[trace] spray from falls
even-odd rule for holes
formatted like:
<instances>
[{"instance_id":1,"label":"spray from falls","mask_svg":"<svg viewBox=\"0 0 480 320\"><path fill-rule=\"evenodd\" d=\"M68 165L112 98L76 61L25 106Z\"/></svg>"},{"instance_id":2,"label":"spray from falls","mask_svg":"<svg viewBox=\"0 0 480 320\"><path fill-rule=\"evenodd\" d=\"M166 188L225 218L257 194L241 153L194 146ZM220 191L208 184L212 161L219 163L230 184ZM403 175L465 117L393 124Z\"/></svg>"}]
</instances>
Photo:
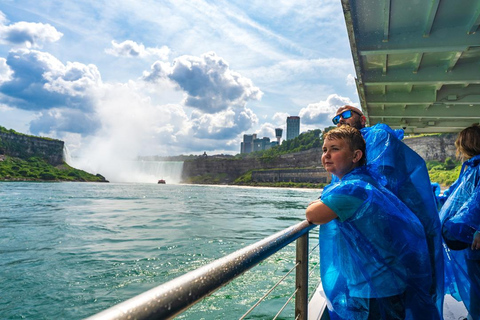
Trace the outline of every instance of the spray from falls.
<instances>
[{"instance_id":1,"label":"spray from falls","mask_svg":"<svg viewBox=\"0 0 480 320\"><path fill-rule=\"evenodd\" d=\"M124 182L147 183L157 183L159 179L164 179L167 184L177 184L181 182L183 166L183 161L162 161L130 160L121 160L117 159L104 162L96 162L89 158L74 158L71 159L71 165L76 168L81 169L93 174L100 174L108 180L112 182Z\"/></svg>"},{"instance_id":2,"label":"spray from falls","mask_svg":"<svg viewBox=\"0 0 480 320\"><path fill-rule=\"evenodd\" d=\"M153 182L157 183L158 180L161 179L165 180L167 184L176 184L180 183L182 174L183 165L183 161L146 161L142 160L140 161L133 161L133 166L135 170L135 178L141 180L137 182Z\"/></svg>"},{"instance_id":3,"label":"spray from falls","mask_svg":"<svg viewBox=\"0 0 480 320\"><path fill-rule=\"evenodd\" d=\"M70 153L66 144L64 144L63 153L63 158L64 162L65 162L70 165L71 165L72 161L72 159Z\"/></svg>"}]
</instances>

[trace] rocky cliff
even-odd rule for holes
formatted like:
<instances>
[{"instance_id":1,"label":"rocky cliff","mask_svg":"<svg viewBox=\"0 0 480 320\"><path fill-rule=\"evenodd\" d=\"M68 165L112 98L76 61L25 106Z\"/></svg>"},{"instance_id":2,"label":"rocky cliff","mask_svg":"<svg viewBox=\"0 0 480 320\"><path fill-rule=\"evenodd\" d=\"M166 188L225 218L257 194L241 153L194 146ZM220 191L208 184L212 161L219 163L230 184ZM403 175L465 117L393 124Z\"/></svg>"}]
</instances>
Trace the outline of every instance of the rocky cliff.
<instances>
[{"instance_id":1,"label":"rocky cliff","mask_svg":"<svg viewBox=\"0 0 480 320\"><path fill-rule=\"evenodd\" d=\"M426 161L436 160L437 161L443 162L449 157L453 159L455 158L455 153L456 149L454 144L458 134L451 134L438 135L430 136L426 136L411 138L407 138L403 140L407 145L415 151Z\"/></svg>"},{"instance_id":2,"label":"rocky cliff","mask_svg":"<svg viewBox=\"0 0 480 320\"><path fill-rule=\"evenodd\" d=\"M6 132L0 132L0 154L25 159L32 157L39 157L43 159L53 166L63 164L63 156L64 142L59 140L29 136L16 133Z\"/></svg>"},{"instance_id":3,"label":"rocky cliff","mask_svg":"<svg viewBox=\"0 0 480 320\"><path fill-rule=\"evenodd\" d=\"M209 178L216 179L215 183L230 183L242 175L251 170L264 170L277 168L290 169L300 169L317 168L321 167L321 148L315 148L306 151L283 155L277 158L263 161L259 158L248 158L240 159L232 157L225 158L213 157L200 157L196 159L184 161L182 175L183 182L194 182L196 177L207 177L201 181L206 182ZM455 149L454 142L456 138L457 134L446 134L448 135L431 136L408 138L404 139L405 143L427 161L434 160L444 162L447 157L455 158ZM255 173L252 178L255 176L262 179L266 179L267 173L263 174ZM297 175L299 179L303 174L300 170ZM291 181L294 181L294 176Z\"/></svg>"},{"instance_id":4,"label":"rocky cliff","mask_svg":"<svg viewBox=\"0 0 480 320\"><path fill-rule=\"evenodd\" d=\"M249 158L240 159L231 157L227 158L209 157L202 157L192 160L185 161L182 173L182 180L188 182L192 182L192 178L204 176L208 176L212 178L219 177L221 183L231 183L237 178L251 170L255 169L294 168L312 168L321 167L321 148L315 148L305 151L283 155L277 158L271 159Z\"/></svg>"}]
</instances>

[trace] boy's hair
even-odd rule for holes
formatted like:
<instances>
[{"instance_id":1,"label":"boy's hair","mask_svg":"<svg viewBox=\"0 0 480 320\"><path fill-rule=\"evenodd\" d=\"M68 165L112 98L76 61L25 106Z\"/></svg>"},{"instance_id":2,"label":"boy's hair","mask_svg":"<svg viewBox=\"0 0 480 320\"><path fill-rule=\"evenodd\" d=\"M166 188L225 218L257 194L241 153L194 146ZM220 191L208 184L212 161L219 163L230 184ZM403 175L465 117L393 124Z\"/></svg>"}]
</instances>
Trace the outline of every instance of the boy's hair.
<instances>
[{"instance_id":1,"label":"boy's hair","mask_svg":"<svg viewBox=\"0 0 480 320\"><path fill-rule=\"evenodd\" d=\"M464 161L469 159L476 155L480 154L480 127L478 123L476 123L462 130L459 134L455 142L456 149L456 157Z\"/></svg>"},{"instance_id":2,"label":"boy's hair","mask_svg":"<svg viewBox=\"0 0 480 320\"><path fill-rule=\"evenodd\" d=\"M355 128L348 125L343 125L335 128L327 132L324 136L324 140L328 140L341 139L346 141L352 151L358 150L362 150L362 157L359 162L359 165L366 165L366 144L364 139L360 131Z\"/></svg>"}]
</instances>

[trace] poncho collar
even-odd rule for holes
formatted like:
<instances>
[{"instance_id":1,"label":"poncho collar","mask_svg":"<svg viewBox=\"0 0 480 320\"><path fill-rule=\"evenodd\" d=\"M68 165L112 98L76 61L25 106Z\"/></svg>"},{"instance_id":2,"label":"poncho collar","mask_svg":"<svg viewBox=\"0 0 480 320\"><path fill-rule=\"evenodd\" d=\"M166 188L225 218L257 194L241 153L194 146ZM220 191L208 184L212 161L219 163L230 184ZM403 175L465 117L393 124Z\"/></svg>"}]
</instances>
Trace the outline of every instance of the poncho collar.
<instances>
[{"instance_id":1,"label":"poncho collar","mask_svg":"<svg viewBox=\"0 0 480 320\"><path fill-rule=\"evenodd\" d=\"M480 154L479 154L463 162L459 177L460 177L464 174L466 167L472 168L478 166L480 163Z\"/></svg>"},{"instance_id":2,"label":"poncho collar","mask_svg":"<svg viewBox=\"0 0 480 320\"><path fill-rule=\"evenodd\" d=\"M480 154L478 155L477 155L464 162L464 165L466 165L470 167L474 167L479 165L480 163Z\"/></svg>"}]
</instances>

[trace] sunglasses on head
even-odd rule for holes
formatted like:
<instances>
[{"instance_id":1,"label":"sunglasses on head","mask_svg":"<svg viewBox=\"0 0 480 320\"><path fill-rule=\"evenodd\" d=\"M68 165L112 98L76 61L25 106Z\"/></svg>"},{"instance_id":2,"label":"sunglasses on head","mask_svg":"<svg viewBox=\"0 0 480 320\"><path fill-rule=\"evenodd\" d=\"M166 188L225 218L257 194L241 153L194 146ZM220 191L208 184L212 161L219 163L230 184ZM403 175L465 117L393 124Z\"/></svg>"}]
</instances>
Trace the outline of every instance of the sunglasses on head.
<instances>
[{"instance_id":1,"label":"sunglasses on head","mask_svg":"<svg viewBox=\"0 0 480 320\"><path fill-rule=\"evenodd\" d=\"M360 117L361 115L361 114L355 111L351 110L347 110L336 116L332 119L333 124L338 124L341 118L346 119L350 118L352 116L352 112L358 114Z\"/></svg>"}]
</instances>

